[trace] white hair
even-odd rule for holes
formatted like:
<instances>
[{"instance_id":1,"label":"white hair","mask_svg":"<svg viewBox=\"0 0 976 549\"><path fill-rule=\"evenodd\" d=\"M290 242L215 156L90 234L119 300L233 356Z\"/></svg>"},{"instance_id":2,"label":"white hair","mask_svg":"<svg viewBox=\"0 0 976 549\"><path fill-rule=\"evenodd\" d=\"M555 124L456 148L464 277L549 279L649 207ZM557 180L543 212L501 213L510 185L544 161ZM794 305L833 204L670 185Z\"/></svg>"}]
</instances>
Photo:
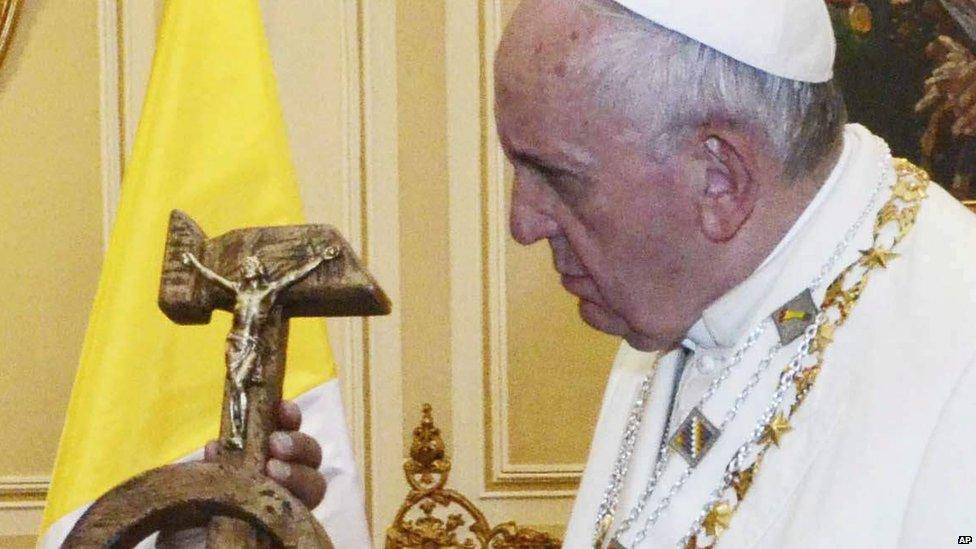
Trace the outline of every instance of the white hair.
<instances>
[{"instance_id":1,"label":"white hair","mask_svg":"<svg viewBox=\"0 0 976 549\"><path fill-rule=\"evenodd\" d=\"M594 71L597 100L647 123L661 139L654 145L665 151L682 131L697 128L711 120L760 130L783 161L783 178L788 179L816 170L840 142L847 115L842 95L834 82L808 83L778 77L742 63L679 33L666 29L608 0L577 0L580 6L612 19L613 30L600 35L588 63Z\"/></svg>"}]
</instances>

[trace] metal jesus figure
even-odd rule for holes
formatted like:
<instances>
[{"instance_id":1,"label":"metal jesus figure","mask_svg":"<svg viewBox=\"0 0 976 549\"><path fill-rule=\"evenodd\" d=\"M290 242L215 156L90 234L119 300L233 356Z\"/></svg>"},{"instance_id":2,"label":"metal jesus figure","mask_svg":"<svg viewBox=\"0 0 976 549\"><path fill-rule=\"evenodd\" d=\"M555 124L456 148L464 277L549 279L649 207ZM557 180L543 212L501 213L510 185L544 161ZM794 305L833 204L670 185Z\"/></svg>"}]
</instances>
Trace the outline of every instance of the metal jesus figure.
<instances>
[{"instance_id":1,"label":"metal jesus figure","mask_svg":"<svg viewBox=\"0 0 976 549\"><path fill-rule=\"evenodd\" d=\"M275 280L268 280L266 269L256 255L244 257L241 267L241 278L239 282L226 279L201 263L193 253L185 252L182 257L184 264L196 268L204 277L234 294L235 298L232 327L227 337L225 356L228 378L232 384L232 397L229 402L229 412L231 420L231 437L225 443L230 447L242 450L247 422L247 388L253 384L260 384L263 379L259 350L259 334L280 292L305 277L325 261L336 258L339 254L339 247L329 246L319 255L298 268L288 272Z\"/></svg>"},{"instance_id":2,"label":"metal jesus figure","mask_svg":"<svg viewBox=\"0 0 976 549\"><path fill-rule=\"evenodd\" d=\"M336 229L327 225L289 225L235 229L211 238L184 211L172 210L166 237L157 302L163 314L178 325L209 324L216 309L232 312L234 321L226 342L226 370L218 438L227 451L219 451L213 460L164 465L140 474L109 490L87 509L63 544L67 549L132 548L156 531L189 529L207 523L207 547L283 547L333 549L323 525L308 509L316 501L304 501L267 474L267 463L273 452L269 437L279 427L277 405L282 400L291 318L367 316L389 314L391 302Z\"/></svg>"}]
</instances>

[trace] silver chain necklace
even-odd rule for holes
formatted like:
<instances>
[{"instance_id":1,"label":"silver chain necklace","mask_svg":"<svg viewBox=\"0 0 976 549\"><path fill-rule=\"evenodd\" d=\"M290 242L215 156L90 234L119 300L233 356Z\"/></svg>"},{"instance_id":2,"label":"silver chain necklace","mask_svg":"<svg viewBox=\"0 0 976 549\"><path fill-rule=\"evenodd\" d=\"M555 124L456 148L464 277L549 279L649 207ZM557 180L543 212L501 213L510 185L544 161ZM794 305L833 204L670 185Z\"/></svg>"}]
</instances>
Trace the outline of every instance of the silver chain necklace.
<instances>
[{"instance_id":1,"label":"silver chain necklace","mask_svg":"<svg viewBox=\"0 0 976 549\"><path fill-rule=\"evenodd\" d=\"M650 391L658 368L656 363L644 377L625 425L624 436L616 458L609 482L599 506L595 525L594 546L600 546L611 528L623 483L628 471ZM844 236L808 287L812 292L818 288L844 253L873 209L890 169L891 157L887 144L879 139L883 151L879 163L879 178L866 206ZM666 424L649 479L635 506L615 531L612 539L618 544L620 536L630 528L643 512L655 490L668 459L668 441L672 429ZM724 364L720 373L711 383L696 405L698 409L710 399L750 348L755 344L772 323L767 316L752 330L747 338ZM774 358L784 346L778 340L772 345L726 413L718 429L721 434L733 419ZM647 518L639 531L634 535L634 548L645 539L649 530L669 507L672 500L695 471L696 464L686 468ZM686 542L700 527L710 507L705 506L688 534L682 541ZM809 326L804 333L798 352L808 353L812 336ZM778 386L770 406L776 401L777 408L786 390ZM791 368L802 361L804 355L794 356L790 363ZM737 453L733 464L743 460L749 456ZM815 328L824 320L819 316L811 326ZM768 420L765 412L761 418L763 428ZM738 450L747 452L751 440Z\"/></svg>"},{"instance_id":2,"label":"silver chain necklace","mask_svg":"<svg viewBox=\"0 0 976 549\"><path fill-rule=\"evenodd\" d=\"M727 466L722 479L722 487L713 491L686 534L678 543L678 547L684 547L692 537L698 533L710 509L720 498L726 482L730 481L735 472L739 471L750 456L750 450L764 435L768 423L779 409L786 394L792 385L792 381L801 368L803 359L809 354L812 341L817 331L826 319L826 315L820 311L815 322L806 328L799 347L778 379L777 388L756 424L749 437L736 451Z\"/></svg>"}]
</instances>

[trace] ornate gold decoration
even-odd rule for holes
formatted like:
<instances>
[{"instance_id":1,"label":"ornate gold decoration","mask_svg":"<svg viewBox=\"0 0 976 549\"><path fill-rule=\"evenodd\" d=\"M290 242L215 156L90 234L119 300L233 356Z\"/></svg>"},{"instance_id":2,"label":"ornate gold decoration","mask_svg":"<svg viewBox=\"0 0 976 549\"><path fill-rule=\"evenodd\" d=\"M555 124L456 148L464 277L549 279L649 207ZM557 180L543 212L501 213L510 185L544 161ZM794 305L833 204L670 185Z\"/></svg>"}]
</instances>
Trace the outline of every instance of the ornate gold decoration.
<instances>
[{"instance_id":1,"label":"ornate gold decoration","mask_svg":"<svg viewBox=\"0 0 976 549\"><path fill-rule=\"evenodd\" d=\"M505 522L492 528L483 513L467 498L459 492L446 488L452 462L446 457L446 449L439 430L433 422L431 405L423 404L421 424L414 429L409 459L404 464L405 477L411 489L387 531L385 548L390 549L410 548L423 549L451 548L532 549L559 549L561 541L544 533L528 528L519 527L513 522Z\"/></svg>"},{"instance_id":2,"label":"ornate gold decoration","mask_svg":"<svg viewBox=\"0 0 976 549\"><path fill-rule=\"evenodd\" d=\"M820 366L814 366L801 371L795 380L797 390L799 395L805 395L814 384L820 371Z\"/></svg>"},{"instance_id":3,"label":"ornate gold decoration","mask_svg":"<svg viewBox=\"0 0 976 549\"><path fill-rule=\"evenodd\" d=\"M18 9L19 0L0 0L0 65L2 65L5 54L12 35Z\"/></svg>"},{"instance_id":4,"label":"ornate gold decoration","mask_svg":"<svg viewBox=\"0 0 976 549\"><path fill-rule=\"evenodd\" d=\"M741 501L750 488L751 488L754 477L754 472L758 465L756 462L753 465L746 469L735 474L733 479L732 484L737 496L737 499Z\"/></svg>"},{"instance_id":5,"label":"ornate gold decoration","mask_svg":"<svg viewBox=\"0 0 976 549\"><path fill-rule=\"evenodd\" d=\"M818 329L811 346L813 363L797 372L793 379L795 392L787 413L780 412L767 424L765 434L759 442L755 462L730 475L730 479L722 490L722 498L713 505L702 524L703 530L690 537L689 547L697 547L699 542L707 543L704 547L712 547L729 524L734 513L742 502L761 466L765 454L774 446L778 446L784 436L791 430L790 421L809 393L823 365L825 352L833 338L833 331L844 324L863 291L872 272L886 267L889 262L898 256L892 251L909 232L913 225L922 201L927 197L926 189L930 182L927 172L903 159L896 159L897 182L892 188L892 196L877 214L872 245L868 252L845 268L828 287L820 309L828 318Z\"/></svg>"},{"instance_id":6,"label":"ornate gold decoration","mask_svg":"<svg viewBox=\"0 0 976 549\"><path fill-rule=\"evenodd\" d=\"M837 325L832 322L828 321L819 327L815 336L813 345L815 350L822 350L827 348L833 341L834 333Z\"/></svg>"},{"instance_id":7,"label":"ornate gold decoration","mask_svg":"<svg viewBox=\"0 0 976 549\"><path fill-rule=\"evenodd\" d=\"M927 197L927 193L926 188L904 180L899 180L893 187L893 195L905 202L909 203L918 201Z\"/></svg>"},{"instance_id":8,"label":"ornate gold decoration","mask_svg":"<svg viewBox=\"0 0 976 549\"><path fill-rule=\"evenodd\" d=\"M897 257L899 254L886 250L875 248L870 248L872 249L862 251L862 263L865 267L878 268L887 268L888 262Z\"/></svg>"},{"instance_id":9,"label":"ornate gold decoration","mask_svg":"<svg viewBox=\"0 0 976 549\"><path fill-rule=\"evenodd\" d=\"M734 510L728 502L724 501L720 501L713 506L704 520L704 527L707 535L717 537L725 530L729 527Z\"/></svg>"},{"instance_id":10,"label":"ornate gold decoration","mask_svg":"<svg viewBox=\"0 0 976 549\"><path fill-rule=\"evenodd\" d=\"M784 414L780 413L773 417L766 426L763 442L767 444L772 443L778 447L783 436L783 435L792 430L792 427Z\"/></svg>"}]
</instances>

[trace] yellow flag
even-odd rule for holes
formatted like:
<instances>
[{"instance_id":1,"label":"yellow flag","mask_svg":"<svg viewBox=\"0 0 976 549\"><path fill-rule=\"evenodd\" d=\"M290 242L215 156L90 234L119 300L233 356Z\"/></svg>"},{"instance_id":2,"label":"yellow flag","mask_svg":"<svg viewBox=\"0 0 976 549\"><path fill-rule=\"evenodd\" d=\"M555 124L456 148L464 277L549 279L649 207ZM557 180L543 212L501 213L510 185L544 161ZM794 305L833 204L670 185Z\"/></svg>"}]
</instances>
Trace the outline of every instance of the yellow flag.
<instances>
[{"instance_id":1,"label":"yellow flag","mask_svg":"<svg viewBox=\"0 0 976 549\"><path fill-rule=\"evenodd\" d=\"M211 237L238 227L300 223L303 217L260 11L257 0L169 0L165 6L150 83L132 155L125 174L120 204L83 347L44 516L43 530L82 508L119 483L143 471L181 459L217 435L224 379L223 343L231 316L218 312L207 326L177 326L165 317L156 304L169 211L175 207L189 213ZM292 322L285 393L289 399L336 376L322 321L307 319Z\"/></svg>"}]
</instances>

